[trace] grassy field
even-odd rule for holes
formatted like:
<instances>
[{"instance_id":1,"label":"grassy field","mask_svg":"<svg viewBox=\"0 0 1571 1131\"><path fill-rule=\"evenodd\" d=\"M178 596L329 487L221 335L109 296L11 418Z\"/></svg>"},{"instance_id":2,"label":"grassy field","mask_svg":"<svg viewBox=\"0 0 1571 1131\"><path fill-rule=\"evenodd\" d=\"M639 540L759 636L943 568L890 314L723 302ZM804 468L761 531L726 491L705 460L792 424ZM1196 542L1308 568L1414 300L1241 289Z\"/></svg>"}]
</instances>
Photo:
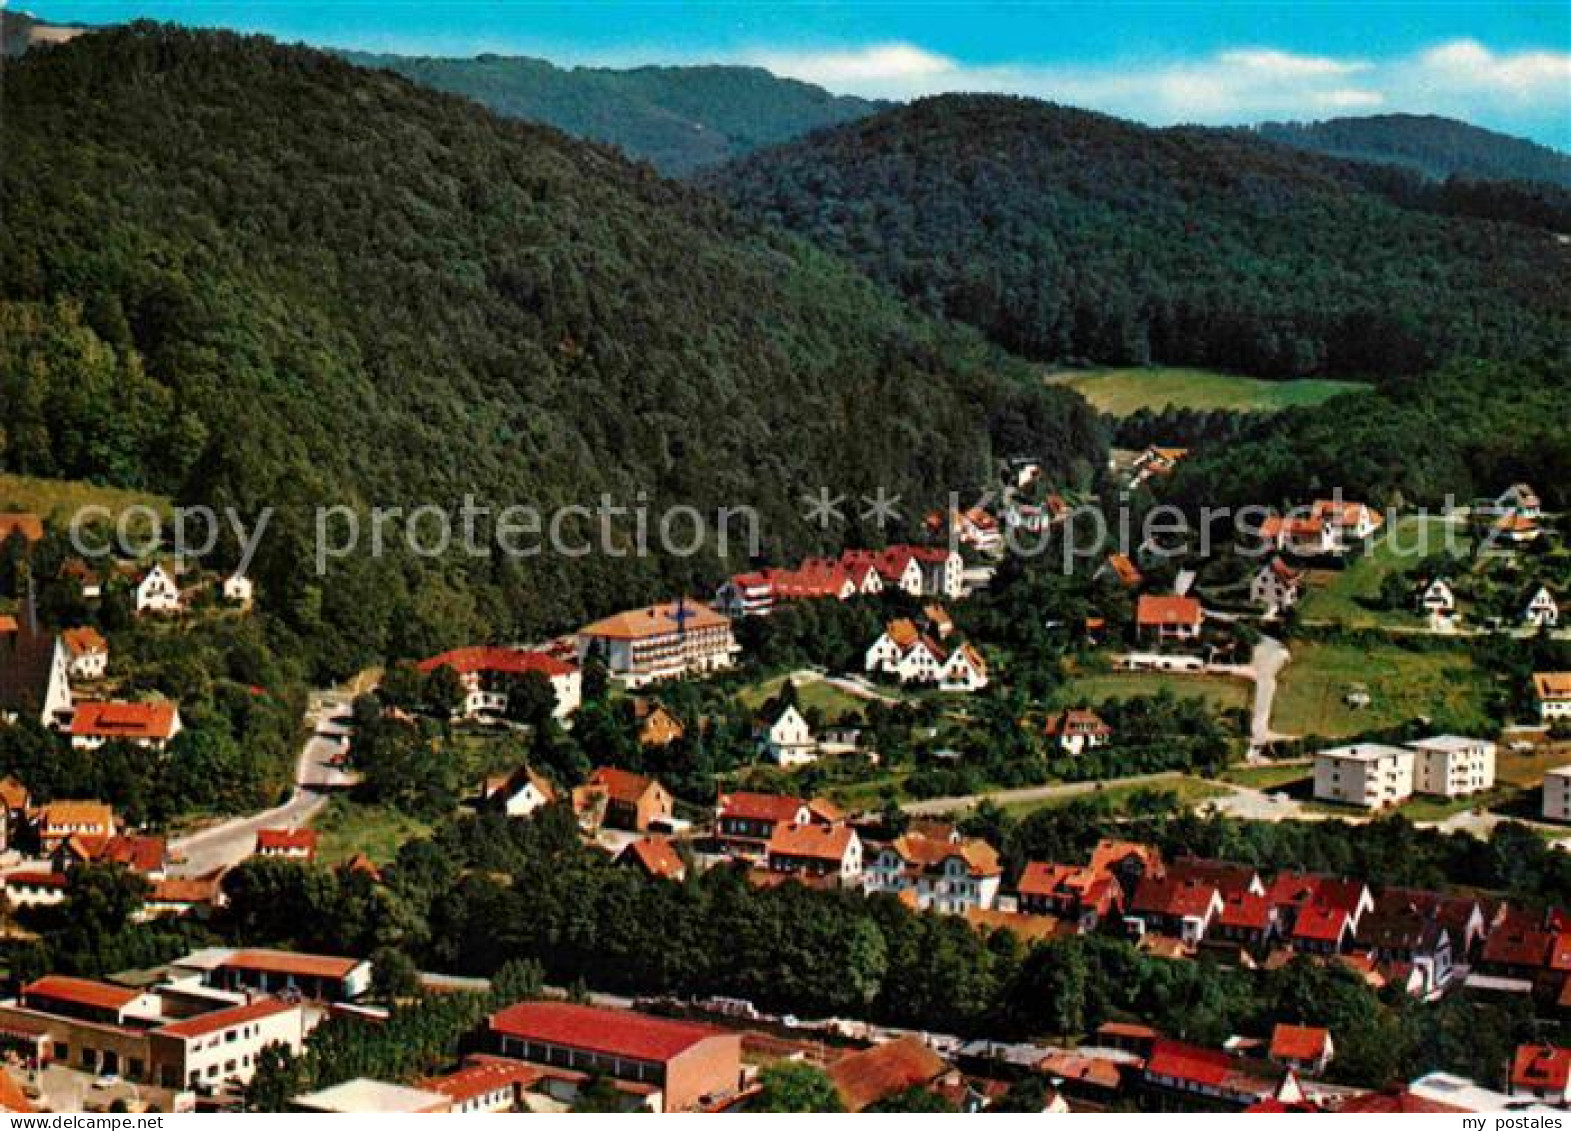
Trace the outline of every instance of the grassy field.
<instances>
[{"instance_id":1,"label":"grassy field","mask_svg":"<svg viewBox=\"0 0 1571 1131\"><path fill-rule=\"evenodd\" d=\"M1307 763L1290 763L1284 764L1241 766L1231 767L1222 774L1223 780L1242 786L1269 792L1279 790L1306 782L1312 774L1313 766Z\"/></svg>"},{"instance_id":2,"label":"grassy field","mask_svg":"<svg viewBox=\"0 0 1571 1131\"><path fill-rule=\"evenodd\" d=\"M1224 786L1199 778L1184 776L1152 783L1139 785L1112 785L1083 794L1039 800L1008 803L1003 806L1005 811L1016 818L1021 818L1033 812L1064 807L1076 801L1097 800L1109 802L1115 811L1120 810L1131 796L1139 792L1176 794L1181 806L1193 806L1230 792Z\"/></svg>"},{"instance_id":3,"label":"grassy field","mask_svg":"<svg viewBox=\"0 0 1571 1131\"><path fill-rule=\"evenodd\" d=\"M1065 684L1055 696L1054 706L1062 707L1080 703L1100 704L1115 699L1155 695L1164 689L1181 698L1202 698L1216 710L1244 708L1250 704L1252 688L1246 681L1220 676L1152 672L1089 674L1076 677Z\"/></svg>"},{"instance_id":4,"label":"grassy field","mask_svg":"<svg viewBox=\"0 0 1571 1131\"><path fill-rule=\"evenodd\" d=\"M0 474L0 511L20 510L63 519L82 507L93 505L106 507L115 515L134 505L150 505L162 515L169 512L172 503L165 497L97 486L84 482L43 479L9 474Z\"/></svg>"},{"instance_id":5,"label":"grassy field","mask_svg":"<svg viewBox=\"0 0 1571 1131\"><path fill-rule=\"evenodd\" d=\"M1345 571L1317 574L1300 607L1300 617L1307 622L1332 621L1348 627L1399 626L1418 626L1422 619L1412 610L1383 610L1371 607L1388 575L1411 571L1425 556L1446 550L1448 532L1463 533L1439 516L1403 516L1395 520L1392 531L1375 543L1371 551L1349 565ZM1455 544L1459 551L1465 548L1466 540L1459 537Z\"/></svg>"},{"instance_id":6,"label":"grassy field","mask_svg":"<svg viewBox=\"0 0 1571 1131\"><path fill-rule=\"evenodd\" d=\"M865 701L825 682L797 682L798 703L803 710L816 709L831 723L848 712L860 717L865 706ZM756 710L778 693L786 677L778 677L747 687L739 693L738 698L742 704L751 710Z\"/></svg>"},{"instance_id":7,"label":"grassy field","mask_svg":"<svg viewBox=\"0 0 1571 1131\"><path fill-rule=\"evenodd\" d=\"M1409 651L1396 646L1302 641L1292 644L1293 659L1282 674L1272 724L1279 732L1303 736L1343 737L1396 724L1421 716L1432 719L1436 726L1467 733L1489 728L1484 711L1485 679L1464 650ZM1354 685L1361 685L1371 696L1370 706L1356 710L1345 703L1343 698Z\"/></svg>"},{"instance_id":8,"label":"grassy field","mask_svg":"<svg viewBox=\"0 0 1571 1131\"><path fill-rule=\"evenodd\" d=\"M314 825L320 833L319 858L326 864L336 864L358 853L364 853L379 865L391 862L402 844L428 834L429 826L414 818L385 807L363 804L342 796L333 797Z\"/></svg>"},{"instance_id":9,"label":"grassy field","mask_svg":"<svg viewBox=\"0 0 1571 1131\"><path fill-rule=\"evenodd\" d=\"M1268 381L1197 369L1158 367L1075 371L1050 375L1048 381L1065 384L1081 393L1098 410L1116 416L1128 416L1142 408L1160 409L1167 407L1245 411L1275 411L1290 407L1319 404L1341 393L1369 387L1360 383L1325 380Z\"/></svg>"}]
</instances>

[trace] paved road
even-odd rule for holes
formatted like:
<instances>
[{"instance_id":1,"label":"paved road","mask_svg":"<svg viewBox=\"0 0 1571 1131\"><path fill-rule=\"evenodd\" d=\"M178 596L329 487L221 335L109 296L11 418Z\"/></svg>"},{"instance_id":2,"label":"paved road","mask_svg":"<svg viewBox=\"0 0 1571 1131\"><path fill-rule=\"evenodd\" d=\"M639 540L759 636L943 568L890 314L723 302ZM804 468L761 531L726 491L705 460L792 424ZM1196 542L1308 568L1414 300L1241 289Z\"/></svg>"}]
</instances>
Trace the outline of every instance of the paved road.
<instances>
[{"instance_id":1,"label":"paved road","mask_svg":"<svg viewBox=\"0 0 1571 1131\"><path fill-rule=\"evenodd\" d=\"M340 694L313 693L304 719L311 733L303 746L296 767L296 785L289 798L280 806L246 817L233 819L173 842L170 849L175 862L170 871L177 876L198 876L239 863L252 853L257 831L267 828L305 825L311 821L326 803L329 791L349 785L352 777L331 763L342 747L315 732L323 719L348 710L349 698Z\"/></svg>"},{"instance_id":2,"label":"paved road","mask_svg":"<svg viewBox=\"0 0 1571 1131\"><path fill-rule=\"evenodd\" d=\"M1261 635L1252 655L1250 664L1255 684L1251 729L1251 744L1249 753L1251 760L1256 759L1262 749L1274 741L1286 737L1272 730L1271 722L1279 675L1291 658L1289 651L1280 641L1272 637Z\"/></svg>"},{"instance_id":3,"label":"paved road","mask_svg":"<svg viewBox=\"0 0 1571 1131\"><path fill-rule=\"evenodd\" d=\"M1074 782L989 792L982 794L945 797L909 802L901 806L902 810L914 816L937 816L971 809L985 799L1001 805L1005 805L1064 799L1092 793L1101 788L1152 785L1156 786L1184 776L1175 770L1099 781Z\"/></svg>"}]
</instances>

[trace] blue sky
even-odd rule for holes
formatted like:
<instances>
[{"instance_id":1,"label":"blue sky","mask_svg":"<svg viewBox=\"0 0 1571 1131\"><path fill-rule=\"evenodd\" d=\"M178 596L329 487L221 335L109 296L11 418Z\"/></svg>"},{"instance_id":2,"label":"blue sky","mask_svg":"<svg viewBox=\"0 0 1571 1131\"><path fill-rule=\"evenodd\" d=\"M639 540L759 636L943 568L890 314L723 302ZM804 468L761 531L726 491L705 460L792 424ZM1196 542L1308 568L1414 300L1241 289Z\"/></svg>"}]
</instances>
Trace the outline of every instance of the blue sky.
<instances>
[{"instance_id":1,"label":"blue sky","mask_svg":"<svg viewBox=\"0 0 1571 1131\"><path fill-rule=\"evenodd\" d=\"M1571 1L1481 5L1467 2L1257 3L1001 3L991 2L679 3L672 0L584 0L578 4L498 0L17 0L13 5L61 21L113 22L136 16L255 31L316 44L426 54L521 53L570 64L738 62L758 64L844 92L902 98L948 90L1001 90L1041 96L1156 123L1187 121L1221 123L1402 111L1453 115L1566 148L1571 146Z\"/></svg>"}]
</instances>

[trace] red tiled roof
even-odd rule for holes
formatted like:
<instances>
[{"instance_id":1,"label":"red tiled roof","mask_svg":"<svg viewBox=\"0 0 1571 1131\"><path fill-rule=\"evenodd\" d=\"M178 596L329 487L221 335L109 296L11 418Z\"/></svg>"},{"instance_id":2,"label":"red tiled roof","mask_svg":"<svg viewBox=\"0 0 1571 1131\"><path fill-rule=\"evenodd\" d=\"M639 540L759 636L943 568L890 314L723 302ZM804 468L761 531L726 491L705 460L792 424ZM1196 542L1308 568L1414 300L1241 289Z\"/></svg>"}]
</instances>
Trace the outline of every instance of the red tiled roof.
<instances>
[{"instance_id":1,"label":"red tiled roof","mask_svg":"<svg viewBox=\"0 0 1571 1131\"><path fill-rule=\"evenodd\" d=\"M1092 736L1101 737L1111 735L1111 727L1092 710L1068 710L1049 718L1045 727L1045 734L1050 737L1067 736Z\"/></svg>"},{"instance_id":2,"label":"red tiled roof","mask_svg":"<svg viewBox=\"0 0 1571 1131\"><path fill-rule=\"evenodd\" d=\"M202 1037L300 1008L275 998L258 998L249 1003L198 1015L163 1026L158 1032L165 1035L189 1039Z\"/></svg>"},{"instance_id":3,"label":"red tiled roof","mask_svg":"<svg viewBox=\"0 0 1571 1131\"><path fill-rule=\"evenodd\" d=\"M0 543L7 541L14 534L19 532L27 542L38 542L43 536L43 522L39 515L26 512L0 512Z\"/></svg>"},{"instance_id":4,"label":"red tiled roof","mask_svg":"<svg viewBox=\"0 0 1571 1131\"><path fill-rule=\"evenodd\" d=\"M576 666L548 653L502 647L474 646L451 650L420 662L417 666L419 671L428 673L441 667L448 667L460 674L491 672L518 674L534 671L550 677L567 675L577 670Z\"/></svg>"},{"instance_id":5,"label":"red tiled roof","mask_svg":"<svg viewBox=\"0 0 1571 1131\"><path fill-rule=\"evenodd\" d=\"M767 845L767 852L772 856L840 862L844 860L847 851L856 834L845 824L827 825L808 823L781 823L775 827Z\"/></svg>"},{"instance_id":6,"label":"red tiled roof","mask_svg":"<svg viewBox=\"0 0 1571 1131\"><path fill-rule=\"evenodd\" d=\"M167 854L167 845L164 837L141 835L116 835L105 840L97 858L100 862L122 864L133 871L144 874L161 871L165 865Z\"/></svg>"},{"instance_id":7,"label":"red tiled roof","mask_svg":"<svg viewBox=\"0 0 1571 1131\"><path fill-rule=\"evenodd\" d=\"M720 795L717 806L720 819L730 819L780 823L795 821L803 809L808 808L802 798L744 791Z\"/></svg>"},{"instance_id":8,"label":"red tiled roof","mask_svg":"<svg viewBox=\"0 0 1571 1131\"><path fill-rule=\"evenodd\" d=\"M33 982L22 989L23 1000L37 998L89 1007L117 1013L141 996L138 991L97 981L58 975L48 975Z\"/></svg>"},{"instance_id":9,"label":"red tiled roof","mask_svg":"<svg viewBox=\"0 0 1571 1131\"><path fill-rule=\"evenodd\" d=\"M1193 598L1171 594L1147 594L1140 597L1137 607L1137 623L1142 626L1184 625L1197 626L1203 622L1203 612L1199 601Z\"/></svg>"},{"instance_id":10,"label":"red tiled roof","mask_svg":"<svg viewBox=\"0 0 1571 1131\"><path fill-rule=\"evenodd\" d=\"M488 1058L470 1063L448 1075L426 1079L417 1085L423 1089L440 1093L459 1104L507 1087L529 1086L543 1077L541 1069L522 1062L504 1060L499 1058Z\"/></svg>"},{"instance_id":11,"label":"red tiled roof","mask_svg":"<svg viewBox=\"0 0 1571 1131\"><path fill-rule=\"evenodd\" d=\"M847 1112L859 1112L882 1099L931 1083L949 1071L948 1065L913 1033L845 1056L829 1066L827 1071Z\"/></svg>"},{"instance_id":12,"label":"red tiled roof","mask_svg":"<svg viewBox=\"0 0 1571 1131\"><path fill-rule=\"evenodd\" d=\"M0 1111L11 1113L32 1113L36 1110L22 1089L7 1071L0 1070Z\"/></svg>"},{"instance_id":13,"label":"red tiled roof","mask_svg":"<svg viewBox=\"0 0 1571 1131\"><path fill-rule=\"evenodd\" d=\"M1225 897L1219 923L1224 927L1254 931L1264 931L1270 926L1273 907L1267 898L1242 891Z\"/></svg>"},{"instance_id":14,"label":"red tiled roof","mask_svg":"<svg viewBox=\"0 0 1571 1131\"><path fill-rule=\"evenodd\" d=\"M1044 1058L1037 1066L1038 1072L1046 1076L1087 1084L1110 1090L1119 1088L1122 1081L1122 1073L1118 1062L1098 1057L1090 1057L1072 1053L1054 1053Z\"/></svg>"},{"instance_id":15,"label":"red tiled roof","mask_svg":"<svg viewBox=\"0 0 1571 1131\"><path fill-rule=\"evenodd\" d=\"M4 876L4 882L7 886L49 888L63 891L67 885L68 877L64 872L39 871L14 871Z\"/></svg>"},{"instance_id":16,"label":"red tiled roof","mask_svg":"<svg viewBox=\"0 0 1571 1131\"><path fill-rule=\"evenodd\" d=\"M1146 1074L1215 1088L1221 1086L1232 1070L1232 1058L1225 1052L1184 1043L1159 1037L1154 1043L1145 1067Z\"/></svg>"},{"instance_id":17,"label":"red tiled roof","mask_svg":"<svg viewBox=\"0 0 1571 1131\"><path fill-rule=\"evenodd\" d=\"M624 851L630 853L650 876L662 878L680 878L685 871L682 860L669 839L664 837L647 837L631 842Z\"/></svg>"},{"instance_id":18,"label":"red tiled roof","mask_svg":"<svg viewBox=\"0 0 1571 1131\"><path fill-rule=\"evenodd\" d=\"M1511 966L1545 967L1554 946L1556 937L1548 932L1534 929L1514 928L1501 928L1489 933L1479 959L1482 963Z\"/></svg>"},{"instance_id":19,"label":"red tiled roof","mask_svg":"<svg viewBox=\"0 0 1571 1131\"><path fill-rule=\"evenodd\" d=\"M1146 875L1165 875L1165 869L1159 849L1154 846L1133 842L1106 839L1099 842L1093 850L1089 867L1094 872L1109 873L1131 858L1141 861Z\"/></svg>"},{"instance_id":20,"label":"red tiled roof","mask_svg":"<svg viewBox=\"0 0 1571 1131\"><path fill-rule=\"evenodd\" d=\"M1188 917L1203 918L1209 913L1219 896L1217 888L1206 880L1186 881L1170 877L1160 878L1148 875L1139 880L1131 905L1131 911L1183 918Z\"/></svg>"},{"instance_id":21,"label":"red tiled roof","mask_svg":"<svg viewBox=\"0 0 1571 1131\"><path fill-rule=\"evenodd\" d=\"M8 775L0 781L0 804L10 810L19 810L27 807L31 797L30 792L25 785L12 775Z\"/></svg>"},{"instance_id":22,"label":"red tiled roof","mask_svg":"<svg viewBox=\"0 0 1571 1131\"><path fill-rule=\"evenodd\" d=\"M722 1031L708 1026L662 1018L630 1011L606 1009L563 1002L529 1001L505 1009L490 1017L489 1030L501 1035L648 1062L665 1063L706 1039L722 1035Z\"/></svg>"},{"instance_id":23,"label":"red tiled roof","mask_svg":"<svg viewBox=\"0 0 1571 1131\"><path fill-rule=\"evenodd\" d=\"M362 963L359 959L264 949L238 950L222 963L222 968L284 974L297 976L341 979L351 974Z\"/></svg>"},{"instance_id":24,"label":"red tiled roof","mask_svg":"<svg viewBox=\"0 0 1571 1131\"><path fill-rule=\"evenodd\" d=\"M77 704L71 725L71 735L110 739L168 739L172 734L176 713L175 704L164 701L155 703L85 702Z\"/></svg>"},{"instance_id":25,"label":"red tiled roof","mask_svg":"<svg viewBox=\"0 0 1571 1131\"><path fill-rule=\"evenodd\" d=\"M1078 866L1044 862L1030 861L1022 872L1015 889L1020 895L1047 897L1054 895L1071 880L1081 874L1083 870Z\"/></svg>"},{"instance_id":26,"label":"red tiled roof","mask_svg":"<svg viewBox=\"0 0 1571 1131\"><path fill-rule=\"evenodd\" d=\"M256 835L256 848L258 852L271 851L279 852L300 851L315 853L318 843L318 833L314 830L306 828L274 828L259 830Z\"/></svg>"},{"instance_id":27,"label":"red tiled roof","mask_svg":"<svg viewBox=\"0 0 1571 1131\"><path fill-rule=\"evenodd\" d=\"M1248 892L1257 880L1257 872L1251 867L1224 861L1192 857L1181 857L1169 863L1167 873L1171 878L1203 880L1213 883L1226 897Z\"/></svg>"},{"instance_id":28,"label":"red tiled roof","mask_svg":"<svg viewBox=\"0 0 1571 1131\"><path fill-rule=\"evenodd\" d=\"M590 789L603 791L609 799L631 805L637 805L640 799L657 784L653 779L624 770L610 767L600 767L595 770L587 783Z\"/></svg>"},{"instance_id":29,"label":"red tiled roof","mask_svg":"<svg viewBox=\"0 0 1571 1131\"><path fill-rule=\"evenodd\" d=\"M1539 1090L1563 1092L1571 1085L1571 1050L1550 1045L1524 1045L1517 1048L1512 1063L1511 1084L1514 1089Z\"/></svg>"},{"instance_id":30,"label":"red tiled roof","mask_svg":"<svg viewBox=\"0 0 1571 1131\"><path fill-rule=\"evenodd\" d=\"M154 882L146 901L154 904L195 904L215 902L220 890L217 878L211 876L198 878L170 877Z\"/></svg>"},{"instance_id":31,"label":"red tiled roof","mask_svg":"<svg viewBox=\"0 0 1571 1131\"><path fill-rule=\"evenodd\" d=\"M77 656L96 653L106 652L108 647L107 640L92 626L84 626L65 630L60 636L68 651Z\"/></svg>"},{"instance_id":32,"label":"red tiled roof","mask_svg":"<svg viewBox=\"0 0 1571 1131\"><path fill-rule=\"evenodd\" d=\"M1315 904L1301 909L1294 924L1292 938L1299 940L1333 943L1340 942L1347 930L1349 923L1347 912L1340 908Z\"/></svg>"},{"instance_id":33,"label":"red tiled roof","mask_svg":"<svg viewBox=\"0 0 1571 1131\"><path fill-rule=\"evenodd\" d=\"M1133 588L1139 586L1143 579L1140 572L1127 555L1120 553L1114 553L1108 559L1108 563L1123 586Z\"/></svg>"},{"instance_id":34,"label":"red tiled roof","mask_svg":"<svg viewBox=\"0 0 1571 1131\"><path fill-rule=\"evenodd\" d=\"M1330 1038L1329 1032L1325 1028L1278 1024L1274 1028L1271 1040L1269 1054L1274 1059L1286 1061L1315 1061L1324 1055Z\"/></svg>"},{"instance_id":35,"label":"red tiled roof","mask_svg":"<svg viewBox=\"0 0 1571 1131\"><path fill-rule=\"evenodd\" d=\"M693 600L684 599L679 602L670 602L622 612L585 626L580 631L581 636L601 638L637 640L705 629L729 627L730 623L726 617Z\"/></svg>"}]
</instances>

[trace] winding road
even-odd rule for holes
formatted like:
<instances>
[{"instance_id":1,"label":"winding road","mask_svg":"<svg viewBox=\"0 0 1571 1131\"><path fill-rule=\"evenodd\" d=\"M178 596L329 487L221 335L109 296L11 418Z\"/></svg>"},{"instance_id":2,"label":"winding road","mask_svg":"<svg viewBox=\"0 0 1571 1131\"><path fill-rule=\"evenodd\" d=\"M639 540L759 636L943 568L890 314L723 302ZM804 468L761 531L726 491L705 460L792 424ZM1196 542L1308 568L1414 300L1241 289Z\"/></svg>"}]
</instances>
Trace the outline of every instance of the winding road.
<instances>
[{"instance_id":1,"label":"winding road","mask_svg":"<svg viewBox=\"0 0 1571 1131\"><path fill-rule=\"evenodd\" d=\"M343 748L335 741L317 732L324 720L348 709L350 699L338 692L314 692L304 718L310 733L303 746L296 765L295 785L288 799L277 807L215 825L173 842L169 847L174 861L170 870L173 875L187 877L206 875L218 869L234 866L252 854L259 829L300 826L309 823L327 802L330 792L351 784L353 778L333 762Z\"/></svg>"}]
</instances>

